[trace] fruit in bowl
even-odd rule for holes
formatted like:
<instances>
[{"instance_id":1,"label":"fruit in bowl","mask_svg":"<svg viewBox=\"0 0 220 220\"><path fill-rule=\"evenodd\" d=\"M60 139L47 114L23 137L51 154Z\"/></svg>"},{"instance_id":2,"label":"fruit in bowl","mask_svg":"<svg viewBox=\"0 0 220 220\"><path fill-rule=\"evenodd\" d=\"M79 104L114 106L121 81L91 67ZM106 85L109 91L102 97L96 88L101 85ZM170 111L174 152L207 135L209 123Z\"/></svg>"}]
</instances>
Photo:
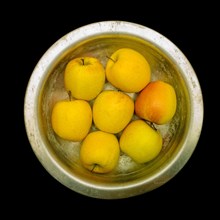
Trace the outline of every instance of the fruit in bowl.
<instances>
[{"instance_id":1,"label":"fruit in bowl","mask_svg":"<svg viewBox=\"0 0 220 220\"><path fill-rule=\"evenodd\" d=\"M92 111L90 106L87 101L83 100L61 100L57 102L56 103L53 107L51 115L51 124L53 129L58 136L64 139L71 141L82 141L86 136L88 134L92 124Z\"/></svg>"},{"instance_id":2,"label":"fruit in bowl","mask_svg":"<svg viewBox=\"0 0 220 220\"><path fill-rule=\"evenodd\" d=\"M127 198L150 191L159 187L175 176L188 160L195 148L202 128L203 110L202 96L199 84L194 71L186 58L176 46L166 38L153 30L141 25L122 21L105 21L87 25L71 32L60 39L42 56L32 74L26 91L24 109L26 131L32 148L42 164L54 178L70 189L87 196L105 199ZM83 142L89 135L98 130L93 121L88 134L80 141L71 141L58 137L52 127L51 115L53 107L57 102L68 99L69 88L65 87L63 73L68 62L72 59L91 56L99 59L105 68L112 54L119 49L128 47L137 51L145 57L151 68L151 81L160 80L174 85L177 99L176 112L170 121L161 125L155 123L155 128L161 133L163 140L163 146L157 157L143 164L135 162L124 153L120 153L117 165L110 173L99 173L91 172L92 168L87 169L83 167L80 158L80 151ZM119 140L129 123L141 119L134 111L134 115L122 131L113 135ZM142 90L135 92L124 92L134 100ZM109 86L104 85L104 90L111 89L117 91L122 89L114 87L113 82ZM86 100L92 109L95 100L102 91L90 100ZM72 100L81 100L72 95Z\"/></svg>"},{"instance_id":3,"label":"fruit in bowl","mask_svg":"<svg viewBox=\"0 0 220 220\"><path fill-rule=\"evenodd\" d=\"M168 83L161 81L163 80L150 81L151 69L147 59L134 49L126 48L121 48L114 52L107 62L105 70L98 58L90 56L73 58L67 63L64 73L64 87L69 93L70 101L61 101L57 102L52 110L52 118L51 116L52 127L56 134L62 138L69 141L83 141L80 144L80 157L83 167L95 173L108 173L114 170L119 160L120 150L137 163L144 164L156 158L159 154L162 148L163 142L163 138L159 130L154 127L154 123L160 125L168 123L173 117L176 111L176 93L173 87ZM104 89L104 83L111 84L112 89ZM129 96L128 91L133 92L133 96ZM72 95L75 100L71 100ZM119 87L123 90L118 91ZM106 82L104 82L105 78L106 73Z\"/></svg>"},{"instance_id":4,"label":"fruit in bowl","mask_svg":"<svg viewBox=\"0 0 220 220\"><path fill-rule=\"evenodd\" d=\"M173 86L168 83L165 82L160 80L156 80L149 83L138 95L135 102L135 113L141 118L160 125L168 123L173 117L175 115L177 106L177 101L176 92Z\"/></svg>"},{"instance_id":5,"label":"fruit in bowl","mask_svg":"<svg viewBox=\"0 0 220 220\"><path fill-rule=\"evenodd\" d=\"M92 110L93 112L93 120L96 127L101 130L107 132L115 134L121 132L130 121L132 119L134 112L134 102L131 97L124 93L120 91L110 90L106 90L101 92L95 100L93 104Z\"/></svg>"},{"instance_id":6,"label":"fruit in bowl","mask_svg":"<svg viewBox=\"0 0 220 220\"><path fill-rule=\"evenodd\" d=\"M120 153L119 143L118 140L115 135L102 131L94 131L90 133L89 133L83 141L81 146L80 149L80 159L82 163L83 167L84 167L90 171L95 173L99 173L102 174L111 172L117 167L119 159Z\"/></svg>"},{"instance_id":7,"label":"fruit in bowl","mask_svg":"<svg viewBox=\"0 0 220 220\"><path fill-rule=\"evenodd\" d=\"M149 64L147 60L141 53L136 50L129 48L121 48L117 50L113 52L113 53L109 58L106 65L106 76L108 81L117 88L124 92L133 93L138 92L144 88L149 82L151 78L151 69Z\"/></svg>"},{"instance_id":8,"label":"fruit in bowl","mask_svg":"<svg viewBox=\"0 0 220 220\"><path fill-rule=\"evenodd\" d=\"M89 101L95 98L103 89L105 81L105 71L103 66L99 59L95 58L97 57L85 56L87 57L77 57L69 61L65 68L64 75L64 80L65 90L70 91L72 96L77 99L81 99Z\"/></svg>"},{"instance_id":9,"label":"fruit in bowl","mask_svg":"<svg viewBox=\"0 0 220 220\"><path fill-rule=\"evenodd\" d=\"M140 163L146 163L156 158L160 152L162 148L163 140L161 133L157 130L146 123L145 121L139 119L131 122L123 131L120 137L119 141L121 150L135 161L135 162Z\"/></svg>"}]
</instances>

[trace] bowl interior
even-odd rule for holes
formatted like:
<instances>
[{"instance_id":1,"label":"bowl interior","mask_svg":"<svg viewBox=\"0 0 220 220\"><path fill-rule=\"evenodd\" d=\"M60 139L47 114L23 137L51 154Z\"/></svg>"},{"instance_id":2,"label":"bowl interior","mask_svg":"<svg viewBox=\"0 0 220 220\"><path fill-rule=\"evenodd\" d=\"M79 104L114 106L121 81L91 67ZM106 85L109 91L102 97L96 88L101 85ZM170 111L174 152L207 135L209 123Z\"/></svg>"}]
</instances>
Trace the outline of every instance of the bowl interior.
<instances>
[{"instance_id":1,"label":"bowl interior","mask_svg":"<svg viewBox=\"0 0 220 220\"><path fill-rule=\"evenodd\" d=\"M187 133L188 122L190 112L188 91L183 77L181 71L176 63L162 49L157 47L152 43L138 37L124 34L106 34L96 35L87 39L86 37L81 41L69 46L66 50L59 54L48 69L46 76L42 84L38 99L39 117L39 126L41 129L41 136L43 137L46 149L57 165L62 169L70 176L75 179L76 178L83 182L92 184L98 187L103 186L109 187L116 186L121 184L126 185L134 184L142 180L150 179L155 175L174 158L176 154L181 151L181 145ZM163 125L156 126L157 129L161 131L163 138L163 147L161 152L157 158L150 162L142 165L137 164L124 154L121 154L117 168L112 173L106 174L96 174L84 169L81 164L79 158L79 151L81 142L72 142L64 140L55 135L51 126L51 111L55 103L60 100L68 99L68 95L64 87L63 76L64 69L68 61L73 58L81 56L93 56L98 58L105 67L108 57L116 50L123 47L128 47L137 50L146 57L150 64L152 72L152 81L158 79L165 81L173 85L176 91L177 97L177 110L175 115L170 123ZM116 89L106 82L104 89ZM136 94L128 94L134 99ZM95 126L92 126L91 130L96 130Z\"/></svg>"}]
</instances>

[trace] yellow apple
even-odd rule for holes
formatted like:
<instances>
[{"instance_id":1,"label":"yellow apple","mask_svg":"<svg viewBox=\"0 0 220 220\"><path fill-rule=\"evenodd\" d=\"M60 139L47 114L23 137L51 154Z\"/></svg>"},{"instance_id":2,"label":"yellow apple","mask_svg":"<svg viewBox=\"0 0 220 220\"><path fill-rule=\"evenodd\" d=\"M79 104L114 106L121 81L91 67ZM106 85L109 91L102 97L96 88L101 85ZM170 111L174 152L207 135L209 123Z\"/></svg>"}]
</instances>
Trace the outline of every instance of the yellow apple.
<instances>
[{"instance_id":1,"label":"yellow apple","mask_svg":"<svg viewBox=\"0 0 220 220\"><path fill-rule=\"evenodd\" d=\"M118 133L124 129L125 127L130 121L133 115L134 111L134 102L131 97L124 93L119 91L111 90L104 90L98 95L94 101L93 106L93 120L96 127L100 130L111 133Z\"/></svg>"},{"instance_id":2,"label":"yellow apple","mask_svg":"<svg viewBox=\"0 0 220 220\"><path fill-rule=\"evenodd\" d=\"M120 137L119 142L120 147L121 151L132 158L135 162L140 163L145 163L150 161L157 157L160 152L162 148L162 144L163 140L161 135L159 131L153 128L144 121L139 119L131 122L129 124L123 131Z\"/></svg>"},{"instance_id":3,"label":"yellow apple","mask_svg":"<svg viewBox=\"0 0 220 220\"><path fill-rule=\"evenodd\" d=\"M109 82L114 86L120 90L124 92L126 92L133 93L138 92L144 88L150 81L151 75L151 71L149 63L143 55L137 51L130 48L121 48L117 50L109 57L109 58L106 65L106 77Z\"/></svg>"},{"instance_id":4,"label":"yellow apple","mask_svg":"<svg viewBox=\"0 0 220 220\"><path fill-rule=\"evenodd\" d=\"M120 154L120 150L118 140L115 135L101 131L96 131L89 133L83 141L81 145L80 152L80 159L82 163L83 167L84 167L92 172L97 173L108 173L114 170L116 167L118 163Z\"/></svg>"},{"instance_id":5,"label":"yellow apple","mask_svg":"<svg viewBox=\"0 0 220 220\"><path fill-rule=\"evenodd\" d=\"M153 81L148 84L138 95L135 102L135 111L136 115L143 119L144 119L157 124L163 124L167 123L172 119L175 114L177 105L177 100L176 93L173 86L167 83L160 80L156 80L158 81Z\"/></svg>"},{"instance_id":6,"label":"yellow apple","mask_svg":"<svg viewBox=\"0 0 220 220\"><path fill-rule=\"evenodd\" d=\"M67 140L72 141L80 141L84 139L90 130L92 123L92 112L91 107L87 101L83 100L61 100L56 103L53 108L52 111L51 119L52 127L55 133L60 137Z\"/></svg>"},{"instance_id":7,"label":"yellow apple","mask_svg":"<svg viewBox=\"0 0 220 220\"><path fill-rule=\"evenodd\" d=\"M104 86L105 82L105 70L103 66L99 60L97 58L93 57L78 57L69 61L67 65L66 66L64 73L64 80L65 90L70 91L72 96L77 99L81 99L89 101L95 98L102 90Z\"/></svg>"}]
</instances>

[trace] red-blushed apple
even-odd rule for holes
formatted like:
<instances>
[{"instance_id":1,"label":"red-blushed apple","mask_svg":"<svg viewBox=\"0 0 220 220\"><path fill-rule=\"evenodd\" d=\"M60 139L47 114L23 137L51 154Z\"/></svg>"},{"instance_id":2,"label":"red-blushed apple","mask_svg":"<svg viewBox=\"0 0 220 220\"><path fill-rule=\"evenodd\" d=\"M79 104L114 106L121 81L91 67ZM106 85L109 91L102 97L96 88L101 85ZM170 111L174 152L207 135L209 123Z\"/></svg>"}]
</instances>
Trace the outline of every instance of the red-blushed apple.
<instances>
[{"instance_id":1,"label":"red-blushed apple","mask_svg":"<svg viewBox=\"0 0 220 220\"><path fill-rule=\"evenodd\" d=\"M135 114L141 118L149 121L153 123L161 125L167 123L172 119L175 114L177 106L177 100L176 93L173 86L170 84L160 80L156 80L158 81L153 81L148 84L137 96L135 102Z\"/></svg>"}]
</instances>

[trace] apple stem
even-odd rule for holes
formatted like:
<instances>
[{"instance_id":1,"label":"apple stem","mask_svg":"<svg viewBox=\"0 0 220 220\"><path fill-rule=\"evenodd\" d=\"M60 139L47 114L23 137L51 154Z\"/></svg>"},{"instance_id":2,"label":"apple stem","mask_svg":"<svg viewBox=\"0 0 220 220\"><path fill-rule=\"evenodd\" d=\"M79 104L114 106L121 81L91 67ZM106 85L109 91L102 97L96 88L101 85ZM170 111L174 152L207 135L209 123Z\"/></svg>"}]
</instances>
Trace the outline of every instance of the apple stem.
<instances>
[{"instance_id":1,"label":"apple stem","mask_svg":"<svg viewBox=\"0 0 220 220\"><path fill-rule=\"evenodd\" d=\"M92 168L91 172L93 172L93 171L97 165L98 164L94 164L93 168Z\"/></svg>"},{"instance_id":2,"label":"apple stem","mask_svg":"<svg viewBox=\"0 0 220 220\"><path fill-rule=\"evenodd\" d=\"M71 91L68 91L69 101L71 101Z\"/></svg>"},{"instance_id":3,"label":"apple stem","mask_svg":"<svg viewBox=\"0 0 220 220\"><path fill-rule=\"evenodd\" d=\"M150 126L155 130L157 131L157 129L154 124L153 122L147 121Z\"/></svg>"},{"instance_id":4,"label":"apple stem","mask_svg":"<svg viewBox=\"0 0 220 220\"><path fill-rule=\"evenodd\" d=\"M106 56L107 58L111 60L115 63L116 61L111 58L112 57Z\"/></svg>"},{"instance_id":5,"label":"apple stem","mask_svg":"<svg viewBox=\"0 0 220 220\"><path fill-rule=\"evenodd\" d=\"M84 59L81 59L83 64L84 66Z\"/></svg>"}]
</instances>

